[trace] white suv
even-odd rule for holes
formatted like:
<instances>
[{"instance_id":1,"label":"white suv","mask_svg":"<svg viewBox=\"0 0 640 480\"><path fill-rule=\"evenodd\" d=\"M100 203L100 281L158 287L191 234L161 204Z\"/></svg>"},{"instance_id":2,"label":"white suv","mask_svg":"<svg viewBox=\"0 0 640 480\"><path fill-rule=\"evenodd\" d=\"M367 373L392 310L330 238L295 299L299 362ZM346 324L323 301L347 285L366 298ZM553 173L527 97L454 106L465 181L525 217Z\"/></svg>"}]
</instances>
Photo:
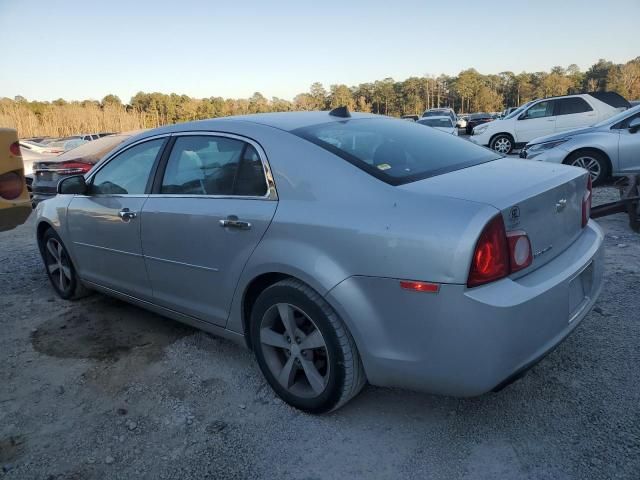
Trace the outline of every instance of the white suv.
<instances>
[{"instance_id":1,"label":"white suv","mask_svg":"<svg viewBox=\"0 0 640 480\"><path fill-rule=\"evenodd\" d=\"M503 119L480 125L474 128L470 139L473 143L489 147L503 154L508 154L515 148L520 148L535 138L577 128L589 126L601 121L629 107L629 103L620 95L610 92L595 92L597 93L571 95L535 100L522 106Z\"/></svg>"}]
</instances>

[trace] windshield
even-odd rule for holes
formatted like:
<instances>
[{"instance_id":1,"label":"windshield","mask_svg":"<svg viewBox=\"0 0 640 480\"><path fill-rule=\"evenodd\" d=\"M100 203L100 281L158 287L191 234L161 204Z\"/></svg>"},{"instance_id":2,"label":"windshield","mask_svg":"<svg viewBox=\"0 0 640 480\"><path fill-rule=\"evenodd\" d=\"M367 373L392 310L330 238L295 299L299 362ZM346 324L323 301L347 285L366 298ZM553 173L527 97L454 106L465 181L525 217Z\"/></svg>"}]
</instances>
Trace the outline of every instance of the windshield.
<instances>
[{"instance_id":1,"label":"windshield","mask_svg":"<svg viewBox=\"0 0 640 480\"><path fill-rule=\"evenodd\" d=\"M433 118L423 119L419 120L418 123L432 127L448 128L452 128L452 123L449 117L446 118L434 117Z\"/></svg>"},{"instance_id":2,"label":"windshield","mask_svg":"<svg viewBox=\"0 0 640 480\"><path fill-rule=\"evenodd\" d=\"M625 110L594 125L596 127L604 126L609 125L613 125L625 119L629 116L633 115L636 113L640 112L640 105L639 105L626 110Z\"/></svg>"},{"instance_id":3,"label":"windshield","mask_svg":"<svg viewBox=\"0 0 640 480\"><path fill-rule=\"evenodd\" d=\"M326 123L298 129L291 132L331 152L375 177L393 185L398 185L446 173L500 158L496 153L450 135L446 135L413 122L384 118L368 118Z\"/></svg>"},{"instance_id":4,"label":"windshield","mask_svg":"<svg viewBox=\"0 0 640 480\"><path fill-rule=\"evenodd\" d=\"M505 119L509 119L517 116L521 114L532 102L528 102L513 111L505 117L503 118Z\"/></svg>"}]
</instances>

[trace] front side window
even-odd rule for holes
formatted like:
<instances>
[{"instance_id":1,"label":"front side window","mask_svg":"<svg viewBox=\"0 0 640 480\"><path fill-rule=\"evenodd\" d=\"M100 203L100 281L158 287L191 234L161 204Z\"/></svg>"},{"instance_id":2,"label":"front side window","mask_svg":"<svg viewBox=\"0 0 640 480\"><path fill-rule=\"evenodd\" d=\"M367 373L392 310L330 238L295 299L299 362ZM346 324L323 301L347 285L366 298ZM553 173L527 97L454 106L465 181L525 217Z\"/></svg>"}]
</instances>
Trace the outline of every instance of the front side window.
<instances>
[{"instance_id":1,"label":"front side window","mask_svg":"<svg viewBox=\"0 0 640 480\"><path fill-rule=\"evenodd\" d=\"M104 167L99 170L93 178L90 190L91 194L124 195L137 195L144 194L156 158L164 142L164 139L156 139L132 147L119 154L108 162Z\"/></svg>"},{"instance_id":2,"label":"front side window","mask_svg":"<svg viewBox=\"0 0 640 480\"><path fill-rule=\"evenodd\" d=\"M399 185L457 170L500 158L496 153L449 135L442 135L417 123L383 118L366 118L320 124L293 130L292 133L313 143L334 154L379 179L393 185Z\"/></svg>"},{"instance_id":3,"label":"front side window","mask_svg":"<svg viewBox=\"0 0 640 480\"><path fill-rule=\"evenodd\" d=\"M544 101L536 104L530 107L525 114L524 119L530 119L548 117L553 115L553 101Z\"/></svg>"},{"instance_id":4,"label":"front side window","mask_svg":"<svg viewBox=\"0 0 640 480\"><path fill-rule=\"evenodd\" d=\"M167 163L161 187L161 193L166 194L199 195L228 195L261 196L266 194L267 188L262 163L258 154L253 146L243 141L226 137L206 136L181 136L176 139Z\"/></svg>"},{"instance_id":5,"label":"front side window","mask_svg":"<svg viewBox=\"0 0 640 480\"><path fill-rule=\"evenodd\" d=\"M583 99L579 97L572 97L555 100L556 115L564 115L581 113L588 112L593 110L589 104Z\"/></svg>"}]
</instances>

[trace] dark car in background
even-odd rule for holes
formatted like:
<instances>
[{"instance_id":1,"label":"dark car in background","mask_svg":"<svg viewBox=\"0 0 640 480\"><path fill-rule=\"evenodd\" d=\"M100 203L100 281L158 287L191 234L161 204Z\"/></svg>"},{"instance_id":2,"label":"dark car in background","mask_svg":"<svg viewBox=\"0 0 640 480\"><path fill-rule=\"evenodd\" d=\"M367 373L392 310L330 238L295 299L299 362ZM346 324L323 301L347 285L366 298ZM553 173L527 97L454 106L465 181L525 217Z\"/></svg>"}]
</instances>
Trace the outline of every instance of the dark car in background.
<instances>
[{"instance_id":1,"label":"dark car in background","mask_svg":"<svg viewBox=\"0 0 640 480\"><path fill-rule=\"evenodd\" d=\"M470 114L467 120L467 123L465 129L467 135L471 135L474 127L478 126L478 125L490 122L494 120L493 116L490 114L482 112L483 113L478 113Z\"/></svg>"},{"instance_id":2,"label":"dark car in background","mask_svg":"<svg viewBox=\"0 0 640 480\"><path fill-rule=\"evenodd\" d=\"M85 174L103 157L117 146L138 132L128 132L119 134L107 136L88 142L54 157L33 164L33 179L31 187L33 196L33 205L56 195L57 184L61 179L71 175Z\"/></svg>"}]
</instances>

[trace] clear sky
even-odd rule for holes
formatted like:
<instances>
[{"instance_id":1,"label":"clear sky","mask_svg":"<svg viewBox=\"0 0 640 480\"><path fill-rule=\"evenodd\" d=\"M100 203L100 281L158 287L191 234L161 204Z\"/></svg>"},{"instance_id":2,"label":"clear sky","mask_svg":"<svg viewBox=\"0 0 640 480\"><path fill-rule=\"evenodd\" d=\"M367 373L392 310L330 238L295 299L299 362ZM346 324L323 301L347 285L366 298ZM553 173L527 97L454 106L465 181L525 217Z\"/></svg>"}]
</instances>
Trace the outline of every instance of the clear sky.
<instances>
[{"instance_id":1,"label":"clear sky","mask_svg":"<svg viewBox=\"0 0 640 480\"><path fill-rule=\"evenodd\" d=\"M0 41L3 65L0 71L0 97L21 95L31 100L76 99L99 99L112 92L126 102L138 91L188 94L195 97L248 97L255 91L288 99L309 88L312 82L356 84L392 76L396 80L428 74L455 74L471 66L482 73L538 71L576 63L584 70L601 57L621 64L640 55L640 0L535 0L408 1L346 0L287 1L125 0L88 1L66 0L0 0Z\"/></svg>"}]
</instances>

